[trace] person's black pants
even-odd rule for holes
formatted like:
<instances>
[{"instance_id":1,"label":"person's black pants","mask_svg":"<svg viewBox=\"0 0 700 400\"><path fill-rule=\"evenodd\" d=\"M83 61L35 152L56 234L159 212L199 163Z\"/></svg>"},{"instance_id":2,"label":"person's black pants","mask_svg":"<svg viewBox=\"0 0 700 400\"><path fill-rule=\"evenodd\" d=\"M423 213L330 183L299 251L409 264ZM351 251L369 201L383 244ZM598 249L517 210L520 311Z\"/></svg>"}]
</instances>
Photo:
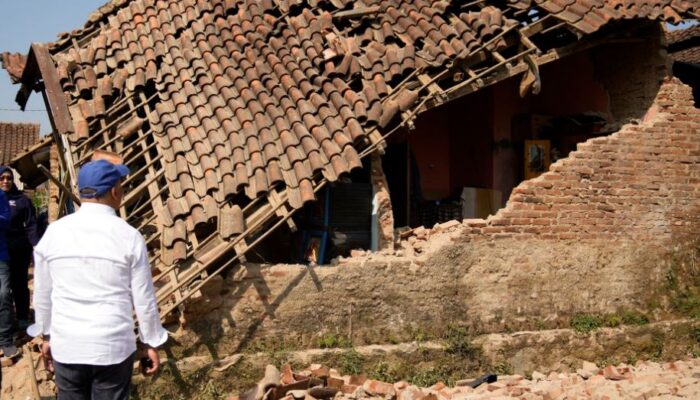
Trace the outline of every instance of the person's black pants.
<instances>
[{"instance_id":1,"label":"person's black pants","mask_svg":"<svg viewBox=\"0 0 700 400\"><path fill-rule=\"evenodd\" d=\"M58 400L128 400L135 353L134 353L121 363L107 366L99 366L79 364L64 364L54 360L55 376L55 381L58 388Z\"/></svg>"},{"instance_id":2,"label":"person's black pants","mask_svg":"<svg viewBox=\"0 0 700 400\"><path fill-rule=\"evenodd\" d=\"M9 346L13 344L13 326L15 322L14 317L13 305L11 287L11 271L8 263L4 261L0 261L0 347Z\"/></svg>"},{"instance_id":3,"label":"person's black pants","mask_svg":"<svg viewBox=\"0 0 700 400\"><path fill-rule=\"evenodd\" d=\"M32 255L32 248L29 246L21 246L18 248L10 248L9 255L10 255L11 285L15 307L15 313L16 320L20 320L29 321L29 316L30 294L28 286L28 270Z\"/></svg>"}]
</instances>

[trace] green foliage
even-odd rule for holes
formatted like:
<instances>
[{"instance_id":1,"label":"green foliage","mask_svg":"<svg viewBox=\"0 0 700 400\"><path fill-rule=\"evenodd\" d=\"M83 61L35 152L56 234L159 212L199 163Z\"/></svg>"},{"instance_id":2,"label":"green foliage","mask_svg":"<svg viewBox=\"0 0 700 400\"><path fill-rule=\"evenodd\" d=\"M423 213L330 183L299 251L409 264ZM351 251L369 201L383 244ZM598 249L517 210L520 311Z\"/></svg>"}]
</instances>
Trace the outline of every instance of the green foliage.
<instances>
[{"instance_id":1,"label":"green foliage","mask_svg":"<svg viewBox=\"0 0 700 400\"><path fill-rule=\"evenodd\" d=\"M674 290L678 288L678 279L677 274L674 268L672 267L667 270L666 277L666 283L668 288L672 290Z\"/></svg>"},{"instance_id":2,"label":"green foliage","mask_svg":"<svg viewBox=\"0 0 700 400\"><path fill-rule=\"evenodd\" d=\"M209 399L213 400L217 400L222 398L224 394L221 390L217 385L214 380L208 380L206 384L202 386L201 392L201 398L209 400Z\"/></svg>"},{"instance_id":3,"label":"green foliage","mask_svg":"<svg viewBox=\"0 0 700 400\"><path fill-rule=\"evenodd\" d=\"M420 342L429 341L435 339L435 335L434 335L427 331L421 328L409 328L410 330L410 337L415 341Z\"/></svg>"},{"instance_id":4,"label":"green foliage","mask_svg":"<svg viewBox=\"0 0 700 400\"><path fill-rule=\"evenodd\" d=\"M606 327L610 327L612 328L620 326L623 322L623 318L620 315L616 314L605 314L601 319L601 325Z\"/></svg>"},{"instance_id":5,"label":"green foliage","mask_svg":"<svg viewBox=\"0 0 700 400\"><path fill-rule=\"evenodd\" d=\"M341 374L358 375L362 372L362 368L364 360L362 356L354 349L350 349L339 356L339 366Z\"/></svg>"},{"instance_id":6,"label":"green foliage","mask_svg":"<svg viewBox=\"0 0 700 400\"><path fill-rule=\"evenodd\" d=\"M535 329L538 330L546 330L547 328L547 326L545 322L541 319L537 319L535 322Z\"/></svg>"},{"instance_id":7,"label":"green foliage","mask_svg":"<svg viewBox=\"0 0 700 400\"><path fill-rule=\"evenodd\" d=\"M48 191L44 189L38 189L31 195L31 200L33 205L38 212L48 209L49 198Z\"/></svg>"},{"instance_id":8,"label":"green foliage","mask_svg":"<svg viewBox=\"0 0 700 400\"><path fill-rule=\"evenodd\" d=\"M577 314L572 318L571 323L571 327L576 331L582 333L587 333L602 326L602 322L600 317L594 315L586 314Z\"/></svg>"},{"instance_id":9,"label":"green foliage","mask_svg":"<svg viewBox=\"0 0 700 400\"><path fill-rule=\"evenodd\" d=\"M468 328L454 325L448 325L443 337L446 353L468 358L478 355L478 349L473 346L471 336L469 333Z\"/></svg>"},{"instance_id":10,"label":"green foliage","mask_svg":"<svg viewBox=\"0 0 700 400\"><path fill-rule=\"evenodd\" d=\"M493 368L493 370L496 374L501 375L512 375L513 373L513 366L510 364L506 362L498 364L496 364Z\"/></svg>"},{"instance_id":11,"label":"green foliage","mask_svg":"<svg viewBox=\"0 0 700 400\"><path fill-rule=\"evenodd\" d=\"M700 344L700 326L692 328L692 329L690 333L690 337L698 344Z\"/></svg>"},{"instance_id":12,"label":"green foliage","mask_svg":"<svg viewBox=\"0 0 700 400\"><path fill-rule=\"evenodd\" d=\"M326 333L317 340L317 346L322 349L337 348L348 348L352 346L350 340L343 336L333 333Z\"/></svg>"},{"instance_id":13,"label":"green foliage","mask_svg":"<svg viewBox=\"0 0 700 400\"><path fill-rule=\"evenodd\" d=\"M642 313L629 310L621 311L621 319L624 324L629 325L635 325L639 326L649 324L649 319L646 315Z\"/></svg>"},{"instance_id":14,"label":"green foliage","mask_svg":"<svg viewBox=\"0 0 700 400\"><path fill-rule=\"evenodd\" d=\"M627 310L622 310L617 313L606 314L602 315L586 314L578 314L573 317L571 321L571 326L576 332L586 333L599 328L604 327L614 328L623 325L634 325L639 326L649 324L649 318L644 314L635 311Z\"/></svg>"},{"instance_id":15,"label":"green foliage","mask_svg":"<svg viewBox=\"0 0 700 400\"><path fill-rule=\"evenodd\" d=\"M411 376L408 380L410 383L419 387L430 387L438 382L442 382L449 386L454 386L454 380L450 374L450 372L447 368L440 367L419 371Z\"/></svg>"},{"instance_id":16,"label":"green foliage","mask_svg":"<svg viewBox=\"0 0 700 400\"><path fill-rule=\"evenodd\" d=\"M662 356L666 341L664 333L659 331L652 332L652 343L650 347L646 350L651 354L653 359L659 360Z\"/></svg>"},{"instance_id":17,"label":"green foliage","mask_svg":"<svg viewBox=\"0 0 700 400\"><path fill-rule=\"evenodd\" d=\"M684 316L696 319L700 318L700 271L697 260L700 255L700 242L684 248L680 247L673 250L668 257L669 267L666 274L666 285L673 309Z\"/></svg>"},{"instance_id":18,"label":"green foliage","mask_svg":"<svg viewBox=\"0 0 700 400\"><path fill-rule=\"evenodd\" d=\"M688 317L696 319L700 318L700 296L697 294L689 290L680 290L672 300L672 304L677 311Z\"/></svg>"},{"instance_id":19,"label":"green foliage","mask_svg":"<svg viewBox=\"0 0 700 400\"><path fill-rule=\"evenodd\" d=\"M397 372L395 367L393 367L386 362L380 362L371 367L368 373L368 378L381 381L391 383L399 381L401 378L400 374Z\"/></svg>"}]
</instances>

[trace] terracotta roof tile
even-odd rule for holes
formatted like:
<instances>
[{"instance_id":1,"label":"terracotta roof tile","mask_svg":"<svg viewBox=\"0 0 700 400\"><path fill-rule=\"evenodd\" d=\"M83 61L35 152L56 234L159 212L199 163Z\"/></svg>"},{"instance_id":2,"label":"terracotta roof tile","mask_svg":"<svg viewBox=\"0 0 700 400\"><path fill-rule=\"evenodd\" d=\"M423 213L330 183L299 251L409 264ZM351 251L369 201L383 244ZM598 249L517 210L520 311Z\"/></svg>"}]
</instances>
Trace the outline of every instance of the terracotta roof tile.
<instances>
[{"instance_id":1,"label":"terracotta roof tile","mask_svg":"<svg viewBox=\"0 0 700 400\"><path fill-rule=\"evenodd\" d=\"M70 110L77 133L69 137L77 145L89 138L101 124L110 122L110 106L137 93L150 93L149 113L122 120L115 130L127 141L148 129L164 167L164 206L160 220L165 228L161 256L166 264L187 257L189 235L214 219L222 237L228 238L244 230L241 208L231 204L232 198L251 200L267 194L275 184L286 189L294 208L314 199L313 175L320 172L331 181L362 165L358 153L374 127L385 128L403 111L411 109L420 98L417 90L402 90L383 103L395 86L419 68L438 68L462 58L518 21L512 19L512 8L527 9L534 4L529 0L509 0L507 9L502 2L487 1L482 7L465 8L448 1L368 0L360 3L343 0L274 1L232 0L113 0L93 14L83 29L75 31L53 44L59 79L70 101ZM612 19L637 17L675 19L679 12L696 10L696 2L684 0L538 0L539 7L583 32L593 32ZM338 13L379 5L379 11L355 18L338 19Z\"/></svg>"},{"instance_id":2,"label":"terracotta roof tile","mask_svg":"<svg viewBox=\"0 0 700 400\"><path fill-rule=\"evenodd\" d=\"M39 131L39 124L27 123L16 123L0 122L0 165L8 165L13 158L20 153L40 141Z\"/></svg>"},{"instance_id":3,"label":"terracotta roof tile","mask_svg":"<svg viewBox=\"0 0 700 400\"><path fill-rule=\"evenodd\" d=\"M695 47L684 50L672 53L671 56L674 60L683 62L691 64L700 65L700 46Z\"/></svg>"},{"instance_id":4,"label":"terracotta roof tile","mask_svg":"<svg viewBox=\"0 0 700 400\"><path fill-rule=\"evenodd\" d=\"M700 24L686 28L667 32L666 36L668 47L668 52L673 60L687 63L700 65Z\"/></svg>"},{"instance_id":5,"label":"terracotta roof tile","mask_svg":"<svg viewBox=\"0 0 700 400\"><path fill-rule=\"evenodd\" d=\"M21 79L27 59L26 55L15 53L4 52L0 54L0 64L2 64L2 68L6 69L9 74L11 79L13 83L18 83Z\"/></svg>"}]
</instances>

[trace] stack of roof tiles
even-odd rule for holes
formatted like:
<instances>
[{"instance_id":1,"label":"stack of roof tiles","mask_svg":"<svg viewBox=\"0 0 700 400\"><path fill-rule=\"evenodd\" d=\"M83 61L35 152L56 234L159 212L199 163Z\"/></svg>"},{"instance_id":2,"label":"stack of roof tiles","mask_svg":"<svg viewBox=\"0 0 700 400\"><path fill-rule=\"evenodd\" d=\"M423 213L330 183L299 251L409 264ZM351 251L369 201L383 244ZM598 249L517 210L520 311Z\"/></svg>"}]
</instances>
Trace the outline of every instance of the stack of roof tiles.
<instances>
[{"instance_id":1,"label":"stack of roof tiles","mask_svg":"<svg viewBox=\"0 0 700 400\"><path fill-rule=\"evenodd\" d=\"M666 36L667 40L669 55L676 61L677 61L689 64L700 65L700 25L698 25L667 32Z\"/></svg>"},{"instance_id":2,"label":"stack of roof tiles","mask_svg":"<svg viewBox=\"0 0 700 400\"><path fill-rule=\"evenodd\" d=\"M84 29L68 34L53 45L59 80L67 96L75 131L69 140L76 145L94 134L95 120L108 119L109 105L128 94L154 88L157 98L155 109L144 118L135 114L114 133L126 137L143 128L154 135L167 180L167 199L159 216L163 231L163 259L167 265L185 258L188 233L213 218L218 220L219 233L225 240L243 231L241 209L229 200L243 196L252 199L267 193L274 187L286 188L291 206L297 208L314 199L314 176L322 175L331 181L361 165L359 154L373 128L385 128L403 111L410 109L419 97L418 91L394 89L415 70L440 68L467 57L505 29L517 25L510 8L498 9L503 2L484 0L482 9L462 9L462 1L338 0L114 0L92 15ZM675 18L678 12L696 7L695 2L674 0L616 1L586 0L517 1L510 3L513 8L528 8L536 5L584 32L593 32L609 20L633 17ZM505 43L494 41L493 48Z\"/></svg>"},{"instance_id":3,"label":"stack of roof tiles","mask_svg":"<svg viewBox=\"0 0 700 400\"><path fill-rule=\"evenodd\" d=\"M2 64L3 68L7 70L13 83L16 83L20 81L26 62L26 56L19 53L14 53L4 52L0 54L0 63Z\"/></svg>"},{"instance_id":4,"label":"stack of roof tiles","mask_svg":"<svg viewBox=\"0 0 700 400\"><path fill-rule=\"evenodd\" d=\"M14 123L0 122L0 165L8 165L12 158L23 150L33 145L39 141L39 124L31 123Z\"/></svg>"},{"instance_id":5,"label":"stack of roof tiles","mask_svg":"<svg viewBox=\"0 0 700 400\"><path fill-rule=\"evenodd\" d=\"M681 14L690 13L697 15L700 8L700 3L696 0L509 0L509 4L521 9L529 9L534 6L540 7L550 14L568 24L585 33L593 33L612 20L634 19L645 18L656 20L660 19L672 23L680 23L683 19Z\"/></svg>"}]
</instances>

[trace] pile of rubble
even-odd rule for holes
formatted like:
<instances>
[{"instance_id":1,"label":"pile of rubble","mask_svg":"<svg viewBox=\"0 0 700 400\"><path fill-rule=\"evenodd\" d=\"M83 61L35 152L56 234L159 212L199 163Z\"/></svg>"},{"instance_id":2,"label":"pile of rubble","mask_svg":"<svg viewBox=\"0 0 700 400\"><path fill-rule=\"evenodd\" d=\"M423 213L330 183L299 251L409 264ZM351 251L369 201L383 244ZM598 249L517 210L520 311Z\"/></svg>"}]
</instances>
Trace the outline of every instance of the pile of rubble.
<instances>
[{"instance_id":1,"label":"pile of rubble","mask_svg":"<svg viewBox=\"0 0 700 400\"><path fill-rule=\"evenodd\" d=\"M370 379L363 376L341 376L336 370L316 364L302 371L295 372L286 364L281 371L271 365L266 368L265 375L258 385L240 396L231 396L226 400L304 400L349 399L419 400L542 399L548 400L563 399L637 399L641 400L683 398L700 399L700 359L666 363L640 362L633 366L623 364L616 367L611 365L599 369L595 364L586 362L576 373L552 373L546 375L534 371L530 380L518 375L498 376L492 375L472 380L467 379L456 382L456 386L451 388L442 383L438 383L428 388L421 388L402 381L393 384Z\"/></svg>"},{"instance_id":2,"label":"pile of rubble","mask_svg":"<svg viewBox=\"0 0 700 400\"><path fill-rule=\"evenodd\" d=\"M399 246L408 256L419 256L423 254L431 253L435 251L446 244L450 244L452 238L458 235L462 232L462 222L455 220L451 220L446 222L437 224L432 228L418 227L399 235L400 239Z\"/></svg>"},{"instance_id":3,"label":"pile of rubble","mask_svg":"<svg viewBox=\"0 0 700 400\"><path fill-rule=\"evenodd\" d=\"M463 233L463 222L456 220L451 220L446 222L435 224L432 229L422 226L410 229L409 228L397 229L395 233L395 243L392 249L386 249L375 252L358 249L352 250L349 257L340 257L330 262L334 265L351 263L355 260L362 259L371 259L378 260L390 258L406 258L413 259L430 254L449 244Z\"/></svg>"}]
</instances>

